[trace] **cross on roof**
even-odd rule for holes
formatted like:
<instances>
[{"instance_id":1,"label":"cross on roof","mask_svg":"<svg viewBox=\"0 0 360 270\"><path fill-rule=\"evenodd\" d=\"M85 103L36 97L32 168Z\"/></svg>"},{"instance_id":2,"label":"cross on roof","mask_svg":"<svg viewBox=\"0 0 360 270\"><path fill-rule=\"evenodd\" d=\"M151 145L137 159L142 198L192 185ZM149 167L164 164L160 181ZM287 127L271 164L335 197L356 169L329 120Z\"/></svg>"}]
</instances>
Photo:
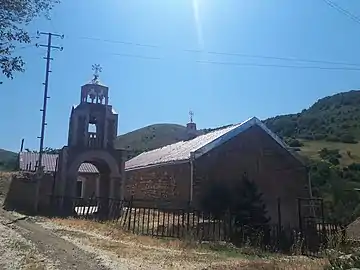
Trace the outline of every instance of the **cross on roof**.
<instances>
[{"instance_id":1,"label":"cross on roof","mask_svg":"<svg viewBox=\"0 0 360 270\"><path fill-rule=\"evenodd\" d=\"M99 76L102 71L102 66L101 68L100 64L94 64L92 65L92 69L94 72L94 77L93 81L95 82L98 81Z\"/></svg>"},{"instance_id":2,"label":"cross on roof","mask_svg":"<svg viewBox=\"0 0 360 270\"><path fill-rule=\"evenodd\" d=\"M194 112L190 110L189 112L190 118L190 123L193 123L193 120Z\"/></svg>"}]
</instances>

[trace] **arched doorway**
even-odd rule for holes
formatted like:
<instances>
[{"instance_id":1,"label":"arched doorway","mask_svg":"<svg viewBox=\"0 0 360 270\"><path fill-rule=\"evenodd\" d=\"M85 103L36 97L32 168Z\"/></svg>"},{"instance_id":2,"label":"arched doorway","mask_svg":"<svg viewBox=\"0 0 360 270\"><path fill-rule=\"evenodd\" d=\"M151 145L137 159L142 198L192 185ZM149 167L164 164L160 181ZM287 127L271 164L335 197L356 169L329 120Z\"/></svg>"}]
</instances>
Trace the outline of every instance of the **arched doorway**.
<instances>
[{"instance_id":1,"label":"arched doorway","mask_svg":"<svg viewBox=\"0 0 360 270\"><path fill-rule=\"evenodd\" d=\"M90 163L82 163L79 168L78 171L75 196L78 198L87 199L91 197L98 197L99 195L98 188L99 190L100 177L100 173L96 166Z\"/></svg>"},{"instance_id":2,"label":"arched doorway","mask_svg":"<svg viewBox=\"0 0 360 270\"><path fill-rule=\"evenodd\" d=\"M74 200L78 199L89 199L89 197L96 198L97 210L98 214L105 219L108 215L109 211L109 201L121 200L123 196L122 187L122 183L124 179L121 160L119 161L112 155L106 151L96 150L88 150L76 155L71 155L72 158L67 160L63 180L65 182L63 196L71 199L64 201L63 207L65 212L71 215L77 212L74 206Z\"/></svg>"}]
</instances>

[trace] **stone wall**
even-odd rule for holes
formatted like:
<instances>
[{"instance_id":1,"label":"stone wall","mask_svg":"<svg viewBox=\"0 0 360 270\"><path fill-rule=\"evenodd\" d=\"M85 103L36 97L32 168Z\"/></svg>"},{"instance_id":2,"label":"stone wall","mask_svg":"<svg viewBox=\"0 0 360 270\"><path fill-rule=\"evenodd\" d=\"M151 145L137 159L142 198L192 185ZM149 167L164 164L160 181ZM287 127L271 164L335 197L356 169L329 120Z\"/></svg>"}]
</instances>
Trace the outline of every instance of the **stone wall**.
<instances>
[{"instance_id":1,"label":"stone wall","mask_svg":"<svg viewBox=\"0 0 360 270\"><path fill-rule=\"evenodd\" d=\"M153 200L174 201L173 206L185 204L189 201L190 177L190 163L181 163L183 164L160 166L136 170L131 170L126 172L126 179L125 198L129 200L132 195L135 200L146 200L148 201Z\"/></svg>"},{"instance_id":2,"label":"stone wall","mask_svg":"<svg viewBox=\"0 0 360 270\"><path fill-rule=\"evenodd\" d=\"M249 179L255 181L262 195L272 222L276 223L278 219L277 202L277 198L281 198L281 215L283 224L298 225L297 197L309 197L307 189L307 174L306 169L301 162L296 159L269 136L260 128L255 126L246 131L196 160L194 168L194 205L200 206L202 198L207 187L213 182L219 181L230 188L233 186L236 181L241 181L243 174L247 173Z\"/></svg>"},{"instance_id":3,"label":"stone wall","mask_svg":"<svg viewBox=\"0 0 360 270\"><path fill-rule=\"evenodd\" d=\"M263 198L268 210L268 214L274 224L278 221L277 200L281 199L281 207L282 223L296 226L298 222L297 197L309 197L307 186L307 174L306 169L300 161L296 159L260 128L255 126L209 152L194 162L194 189L193 206L201 208L201 199L211 182L218 181L231 188L236 181L240 181L245 171L250 179L256 182L259 189L263 194ZM190 163L152 167L146 169L132 170L126 172L126 190L125 197L129 198L151 200L168 200L188 202L190 195Z\"/></svg>"},{"instance_id":4,"label":"stone wall","mask_svg":"<svg viewBox=\"0 0 360 270\"><path fill-rule=\"evenodd\" d=\"M11 180L10 186L4 204L4 208L10 210L15 210L30 213L36 213L36 207L38 204L38 208L40 211L48 206L51 192L53 184L53 178L52 174L44 174L41 179L37 179L36 174L31 172L21 172L23 173L14 174ZM37 205L37 198L39 199ZM36 190L39 188L39 191Z\"/></svg>"}]
</instances>

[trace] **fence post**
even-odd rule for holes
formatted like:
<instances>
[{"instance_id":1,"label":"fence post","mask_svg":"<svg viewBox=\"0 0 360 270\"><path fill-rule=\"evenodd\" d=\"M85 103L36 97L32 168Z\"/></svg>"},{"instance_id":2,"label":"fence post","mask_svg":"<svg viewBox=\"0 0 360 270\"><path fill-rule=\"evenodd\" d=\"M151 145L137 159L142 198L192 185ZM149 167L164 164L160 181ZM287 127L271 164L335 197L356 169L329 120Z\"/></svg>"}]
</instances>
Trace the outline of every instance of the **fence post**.
<instances>
[{"instance_id":1,"label":"fence post","mask_svg":"<svg viewBox=\"0 0 360 270\"><path fill-rule=\"evenodd\" d=\"M277 239L276 243L277 245L277 249L281 248L280 247L280 242L282 230L282 225L281 208L281 199L279 196L277 199L277 204L278 218L277 235Z\"/></svg>"},{"instance_id":2,"label":"fence post","mask_svg":"<svg viewBox=\"0 0 360 270\"><path fill-rule=\"evenodd\" d=\"M129 210L129 214L128 227L128 231L130 231L131 223L132 208L133 200L133 196L131 196L130 203L128 208Z\"/></svg>"},{"instance_id":3,"label":"fence post","mask_svg":"<svg viewBox=\"0 0 360 270\"><path fill-rule=\"evenodd\" d=\"M302 237L303 233L302 219L301 206L301 198L298 198L298 213L299 223L299 227L301 235Z\"/></svg>"},{"instance_id":4,"label":"fence post","mask_svg":"<svg viewBox=\"0 0 360 270\"><path fill-rule=\"evenodd\" d=\"M320 199L321 207L321 211L322 221L321 219L322 225L322 240L321 238L322 243L324 243L326 239L326 232L325 223L324 212L324 208L323 199ZM327 243L326 244L327 246Z\"/></svg>"},{"instance_id":5,"label":"fence post","mask_svg":"<svg viewBox=\"0 0 360 270\"><path fill-rule=\"evenodd\" d=\"M277 202L278 218L278 226L280 232L281 230L282 224L281 209L281 198L279 197L277 198Z\"/></svg>"}]
</instances>

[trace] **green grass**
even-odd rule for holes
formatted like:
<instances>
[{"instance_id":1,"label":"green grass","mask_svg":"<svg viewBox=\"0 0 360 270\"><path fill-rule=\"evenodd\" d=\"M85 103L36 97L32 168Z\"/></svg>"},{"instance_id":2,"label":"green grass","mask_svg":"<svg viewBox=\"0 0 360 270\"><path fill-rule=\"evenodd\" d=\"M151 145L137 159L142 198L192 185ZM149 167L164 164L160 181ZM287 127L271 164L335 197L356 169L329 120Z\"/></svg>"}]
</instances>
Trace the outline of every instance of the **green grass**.
<instances>
[{"instance_id":1,"label":"green grass","mask_svg":"<svg viewBox=\"0 0 360 270\"><path fill-rule=\"evenodd\" d=\"M319 155L319 151L324 148L331 150L338 149L342 157L339 160L341 166L346 166L352 163L360 163L360 143L354 144L350 144L338 142L318 141L301 141L305 144L301 148L300 154L312 159L319 160L321 159ZM348 151L350 151L350 156L348 155Z\"/></svg>"}]
</instances>

